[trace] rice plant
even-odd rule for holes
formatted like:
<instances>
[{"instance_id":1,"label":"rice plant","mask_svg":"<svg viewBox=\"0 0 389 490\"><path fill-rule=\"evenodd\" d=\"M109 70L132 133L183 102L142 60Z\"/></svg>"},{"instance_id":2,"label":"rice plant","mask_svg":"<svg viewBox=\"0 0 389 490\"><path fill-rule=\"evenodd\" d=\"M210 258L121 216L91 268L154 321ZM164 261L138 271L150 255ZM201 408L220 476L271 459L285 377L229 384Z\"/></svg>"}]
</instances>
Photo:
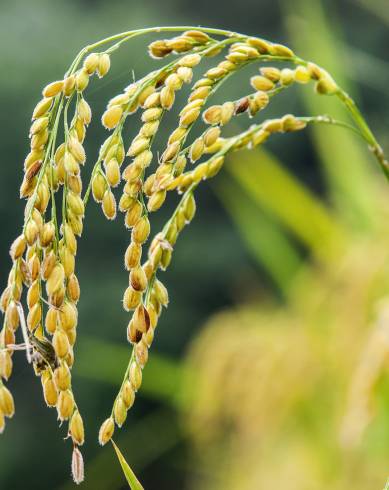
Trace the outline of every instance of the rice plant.
<instances>
[{"instance_id":1,"label":"rice plant","mask_svg":"<svg viewBox=\"0 0 389 490\"><path fill-rule=\"evenodd\" d=\"M168 292L159 275L169 267L178 236L194 217L196 210L196 188L204 181L216 176L230 153L263 145L273 134L300 131L310 125L336 125L352 131L365 141L385 175L389 179L389 166L377 141L355 103L324 68L295 54L289 47L262 39L219 29L184 27L147 28L118 34L89 45L80 51L62 79L47 84L33 112L30 133L30 150L24 162L24 176L19 196L26 200L23 229L10 248L12 265L0 305L5 317L0 338L0 431L4 430L6 418L14 416L14 400L6 384L12 373L12 355L17 350L25 351L27 360L41 380L46 405L56 408L59 423L67 423L67 433L73 445L72 471L75 482L80 483L84 476L82 456L79 448L84 444L84 423L74 395L71 377L76 339L80 288L76 273L77 242L83 231L86 209L92 195L108 220L116 220L118 208L129 231L129 244L124 256L124 265L129 277L129 285L123 293L123 308L130 313L125 335L131 346L128 365L110 413L101 426L98 437L101 446L111 440L116 427L122 426L142 384L142 371L146 363L162 309L168 305ZM82 180L86 178L86 155L84 143L93 112L86 99L87 89L95 74L99 79L108 75L114 53L137 36L162 32L176 36L154 41L147 48L152 59L169 59L165 64L131 83L109 101L100 121L109 132L90 170L85 189ZM340 121L326 114L317 116L284 114L277 118L254 121L276 96L295 84L304 85L311 82L318 96L334 96L348 109L352 122ZM259 73L248 80L240 98L213 105L207 104L224 83L248 65L259 65ZM178 91L182 90L189 86L187 102L178 114L176 129L167 137L164 147L154 149L154 140L167 112L173 109ZM176 208L161 230L153 230L152 240L149 216L162 208L169 193L178 195ZM223 136L223 130L236 117L253 118L247 129L232 136ZM142 123L136 138L126 142L126 127L129 117L137 112ZM205 58L215 58L214 67L206 70L193 82L194 72ZM200 136L190 138L192 129L200 121L205 125ZM20 339L15 339L20 324Z\"/></svg>"}]
</instances>

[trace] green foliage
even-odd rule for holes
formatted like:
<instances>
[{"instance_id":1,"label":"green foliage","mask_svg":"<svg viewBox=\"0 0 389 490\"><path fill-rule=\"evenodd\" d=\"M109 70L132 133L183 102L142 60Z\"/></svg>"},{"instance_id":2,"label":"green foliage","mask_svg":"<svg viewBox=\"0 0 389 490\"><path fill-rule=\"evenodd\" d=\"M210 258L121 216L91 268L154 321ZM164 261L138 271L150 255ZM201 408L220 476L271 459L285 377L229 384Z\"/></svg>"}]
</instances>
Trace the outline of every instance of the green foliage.
<instances>
[{"instance_id":1,"label":"green foliage","mask_svg":"<svg viewBox=\"0 0 389 490\"><path fill-rule=\"evenodd\" d=\"M111 440L114 449L122 469L124 475L128 483L131 490L143 490L143 488L139 481L136 477L134 473L117 446L113 440Z\"/></svg>"}]
</instances>

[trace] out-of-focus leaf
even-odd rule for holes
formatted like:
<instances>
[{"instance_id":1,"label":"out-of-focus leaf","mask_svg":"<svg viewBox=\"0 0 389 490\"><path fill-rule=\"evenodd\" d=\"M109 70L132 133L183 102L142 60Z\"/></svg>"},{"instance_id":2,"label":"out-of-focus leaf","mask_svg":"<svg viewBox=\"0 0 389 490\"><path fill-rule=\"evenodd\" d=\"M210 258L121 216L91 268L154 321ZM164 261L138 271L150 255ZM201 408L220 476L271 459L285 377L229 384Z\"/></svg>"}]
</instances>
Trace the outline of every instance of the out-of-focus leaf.
<instances>
[{"instance_id":1,"label":"out-of-focus leaf","mask_svg":"<svg viewBox=\"0 0 389 490\"><path fill-rule=\"evenodd\" d=\"M332 197L341 215L350 223L357 228L368 228L373 225L375 215L374 196L375 190L372 167L375 161L367 161L368 152L362 148L362 143L350 133L344 131L340 132L333 128L327 127L313 128L314 141L317 153L320 157L330 189ZM282 0L281 4L285 13L285 20L290 36L291 44L297 53L307 59L318 62L331 73L343 88L350 89L349 77L344 68L348 64L343 60L342 51L339 47L342 43L337 26L335 14L331 10L331 24L326 16L321 0L298 0L294 2L287 0ZM347 116L347 111L336 97L321 96L315 95L309 86L301 90L303 100L309 112L314 113L329 114L336 118L344 120Z\"/></svg>"},{"instance_id":2,"label":"out-of-focus leaf","mask_svg":"<svg viewBox=\"0 0 389 490\"><path fill-rule=\"evenodd\" d=\"M122 345L112 343L89 336L82 336L78 344L78 360L73 371L76 376L80 376L92 379L96 381L117 385L124 371L130 356L130 348ZM154 351L144 370L144 376L140 393L144 395L158 400L162 400L174 406L180 403L179 399L178 388L181 383L183 368L175 361L157 353ZM94 359L101 359L103 362L96 363Z\"/></svg>"},{"instance_id":3,"label":"out-of-focus leaf","mask_svg":"<svg viewBox=\"0 0 389 490\"><path fill-rule=\"evenodd\" d=\"M237 186L230 178L222 176L213 184L217 194L233 221L253 258L259 262L267 271L281 291L287 292L290 284L301 265L301 259L296 249L277 223L269 218L263 210L241 186Z\"/></svg>"},{"instance_id":4,"label":"out-of-focus leaf","mask_svg":"<svg viewBox=\"0 0 389 490\"><path fill-rule=\"evenodd\" d=\"M389 11L388 7L387 0L373 0L375 1L367 0L357 0L359 4L363 7L369 12L375 15L379 19L389 25Z\"/></svg>"},{"instance_id":5,"label":"out-of-focus leaf","mask_svg":"<svg viewBox=\"0 0 389 490\"><path fill-rule=\"evenodd\" d=\"M283 168L276 159L269 153L259 149L251 152L242 152L238 156L232 156L226 166L229 172L256 204L264 207L305 245L309 248L316 257L325 260L332 258L338 251L344 240L345 232L337 220L319 199Z\"/></svg>"},{"instance_id":6,"label":"out-of-focus leaf","mask_svg":"<svg viewBox=\"0 0 389 490\"><path fill-rule=\"evenodd\" d=\"M346 54L345 59L348 73L350 77L359 82L382 93L386 97L388 97L387 82L389 75L389 63L371 54L354 47L344 46L342 48Z\"/></svg>"},{"instance_id":7,"label":"out-of-focus leaf","mask_svg":"<svg viewBox=\"0 0 389 490\"><path fill-rule=\"evenodd\" d=\"M144 490L143 486L142 486L129 465L113 440L111 440L113 446L124 474L127 481L131 489L132 490Z\"/></svg>"}]
</instances>

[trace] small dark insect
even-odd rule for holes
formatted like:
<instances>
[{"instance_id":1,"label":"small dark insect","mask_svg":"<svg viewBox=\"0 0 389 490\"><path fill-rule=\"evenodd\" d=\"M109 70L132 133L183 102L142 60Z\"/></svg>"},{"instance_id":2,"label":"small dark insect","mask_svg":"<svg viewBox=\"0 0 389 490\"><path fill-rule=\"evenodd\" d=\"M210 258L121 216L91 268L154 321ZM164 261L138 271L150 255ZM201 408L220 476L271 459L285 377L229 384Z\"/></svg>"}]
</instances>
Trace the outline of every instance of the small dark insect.
<instances>
[{"instance_id":1,"label":"small dark insect","mask_svg":"<svg viewBox=\"0 0 389 490\"><path fill-rule=\"evenodd\" d=\"M31 333L29 331L28 338L28 343L12 344L7 344L7 349L13 351L26 351L27 355L28 361L33 364L36 375L40 375L45 370L49 367L54 370L59 366L59 362L52 345L47 339L39 339Z\"/></svg>"},{"instance_id":2,"label":"small dark insect","mask_svg":"<svg viewBox=\"0 0 389 490\"><path fill-rule=\"evenodd\" d=\"M43 338L39 339L35 336L29 332L29 340L31 344L32 350L32 354L31 358L35 369L36 374L39 374L49 366L50 366L52 370L56 369L58 366L58 360L51 342Z\"/></svg>"},{"instance_id":3,"label":"small dark insect","mask_svg":"<svg viewBox=\"0 0 389 490\"><path fill-rule=\"evenodd\" d=\"M10 344L8 347L15 351L16 350L25 350L26 352L28 362L33 364L36 375L40 375L45 370L49 367L54 370L58 367L59 363L53 346L50 341L44 338L38 338L33 332L29 331L26 324L24 312L21 304L17 303L18 310L22 333L23 333L24 343L11 346Z\"/></svg>"}]
</instances>

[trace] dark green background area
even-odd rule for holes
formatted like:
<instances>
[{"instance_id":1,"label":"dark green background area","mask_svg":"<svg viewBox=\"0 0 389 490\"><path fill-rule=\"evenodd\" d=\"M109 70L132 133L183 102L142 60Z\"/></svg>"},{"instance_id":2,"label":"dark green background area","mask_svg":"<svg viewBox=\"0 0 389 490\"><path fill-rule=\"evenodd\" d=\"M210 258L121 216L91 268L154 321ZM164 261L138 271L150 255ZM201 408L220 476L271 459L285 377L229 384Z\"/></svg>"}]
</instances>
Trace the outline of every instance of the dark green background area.
<instances>
[{"instance_id":1,"label":"dark green background area","mask_svg":"<svg viewBox=\"0 0 389 490\"><path fill-rule=\"evenodd\" d=\"M24 203L18 199L24 158L28 150L28 133L31 112L39 99L42 87L52 80L59 79L81 47L116 32L154 25L200 25L230 29L293 45L289 36L290 26L306 23L305 8L319 1L261 0L240 0L236 2L174 0L154 1L0 0L0 287L5 286L10 265L8 246L21 230ZM130 238L121 218L115 222L107 222L96 204L91 201L87 210L84 233L79 245L77 270L81 286L78 330L80 346L76 353L74 389L85 420L87 440L83 453L86 461L87 479L82 488L96 490L125 488L115 457L110 448L99 449L96 435L100 423L108 414L126 362L125 328L128 316L121 308L122 293L127 283L127 274L123 269L123 255ZM176 362L168 369L173 391L187 346L209 315L249 297L253 290L282 302L282 294L263 268L251 257L218 196L213 183L205 183L198 192L196 219L178 240L171 267L162 278L168 288L171 303L161 319L152 351ZM33 376L22 355L17 352L13 376L9 384L16 401L16 415L0 439L0 489L68 489L70 469L70 442L62 440L66 429L58 430L55 412L44 407L39 380ZM369 11L364 8L365 0L321 0L322 9L339 39L339 59L368 119L383 142L388 131L388 28L378 17L389 16L387 0L371 0ZM182 489L196 468L192 467L189 447L182 435L181 420L173 404L147 393L141 392L121 434L120 444L147 490ZM86 140L89 169L106 134L99 121L107 101L132 81L133 73L137 79L159 63L146 57L146 46L151 37L137 39L113 55L110 75L100 81L94 78L85 95L93 110L93 121ZM269 146L289 169L325 200L326 191L310 141L305 135L273 141ZM235 98L249 90L247 73L224 86L219 100ZM292 98L276 101L272 113L305 113L295 90ZM160 149L177 120L177 112L167 118L159 140ZM173 198L153 223L156 227L163 225L175 203ZM124 133L127 145L135 134L139 123L134 116ZM122 344L121 356L100 348L102 341ZM153 372L164 384L163 371L156 364ZM115 378L98 379L105 367ZM165 450L153 452L155 438ZM94 349L91 338L100 339ZM78 368L77 354L84 356ZM315 38L314 24L308 26Z\"/></svg>"}]
</instances>

